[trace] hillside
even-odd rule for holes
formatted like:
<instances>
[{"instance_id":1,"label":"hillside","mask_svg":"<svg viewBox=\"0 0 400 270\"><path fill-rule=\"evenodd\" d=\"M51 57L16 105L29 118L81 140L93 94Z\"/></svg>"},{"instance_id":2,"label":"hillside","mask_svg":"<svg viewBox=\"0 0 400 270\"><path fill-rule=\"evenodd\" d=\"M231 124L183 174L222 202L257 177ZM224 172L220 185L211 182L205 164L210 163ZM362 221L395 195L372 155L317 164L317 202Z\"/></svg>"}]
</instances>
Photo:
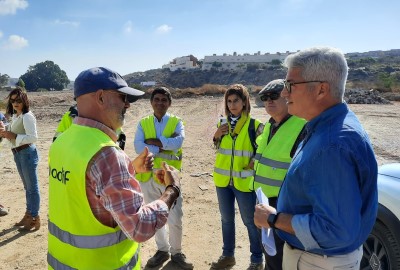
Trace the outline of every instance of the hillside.
<instances>
[{"instance_id":1,"label":"hillside","mask_svg":"<svg viewBox=\"0 0 400 270\"><path fill-rule=\"evenodd\" d=\"M196 270L210 269L210 264L221 254L222 240L220 217L215 186L211 174L213 170L216 150L212 146L212 137L215 131L218 117L223 110L222 97L200 96L196 98L174 99L169 111L185 120L185 134L183 168L181 176L184 199L183 236L183 251L190 261L194 263ZM54 91L52 92L33 92L27 93L32 104L32 110L37 118L39 140L36 144L40 155L38 168L39 186L41 193L41 210L42 226L37 232L29 233L20 232L13 226L25 211L25 195L22 182L18 174L12 154L7 144L2 142L0 152L1 157L0 190L2 195L1 202L9 212L8 216L0 217L0 269L10 270L35 269L47 269L48 209L49 174L48 167L48 154L54 132L62 115L73 102L73 91ZM400 118L400 102L392 104L376 105L350 105L365 128L373 144L378 163L383 164L400 161L400 121L396 120ZM126 152L130 158L136 157L133 147L134 134L139 120L152 111L148 99L141 99L127 108L124 130L127 136ZM236 240L237 264L230 270L242 270L247 268L250 255L247 231L236 208ZM141 244L142 270L147 260L157 251L154 238ZM263 107L252 106L252 116L264 122L269 118ZM169 260L158 270L177 270L176 265ZM255 104L253 98L250 104Z\"/></svg>"},{"instance_id":2,"label":"hillside","mask_svg":"<svg viewBox=\"0 0 400 270\"><path fill-rule=\"evenodd\" d=\"M172 72L167 69L155 69L142 72L137 72L125 75L124 77L130 85L138 85L142 82L149 81L154 81L158 84L174 88L189 88L200 87L206 84L229 85L235 83L241 83L247 85L263 86L273 79L282 78L286 75L285 69L281 66L276 66L272 65L263 69L259 68L249 67L234 71L213 69L208 71L196 70L179 70ZM348 85L352 88L373 89L379 89L388 91L393 90L397 91L400 90L400 48L399 50L381 51L375 51L363 53L352 53L346 54L349 67Z\"/></svg>"}]
</instances>

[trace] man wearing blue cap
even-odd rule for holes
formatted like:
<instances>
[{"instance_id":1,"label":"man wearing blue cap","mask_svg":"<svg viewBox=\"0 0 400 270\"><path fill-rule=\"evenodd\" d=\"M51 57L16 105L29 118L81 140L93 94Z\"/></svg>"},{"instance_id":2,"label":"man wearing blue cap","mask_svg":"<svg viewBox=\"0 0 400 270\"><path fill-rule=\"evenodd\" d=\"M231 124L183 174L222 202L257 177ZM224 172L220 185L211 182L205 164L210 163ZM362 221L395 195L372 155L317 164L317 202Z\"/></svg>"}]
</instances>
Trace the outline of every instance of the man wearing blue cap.
<instances>
[{"instance_id":1,"label":"man wearing blue cap","mask_svg":"<svg viewBox=\"0 0 400 270\"><path fill-rule=\"evenodd\" d=\"M96 67L80 73L75 81L74 93L79 113L71 126L51 145L49 155L49 201L48 264L50 269L140 269L139 243L148 240L167 222L169 210L180 194L180 182L177 170L165 164L156 174L167 187L159 199L145 205L139 184L134 177L135 173L145 172L152 169L153 159L147 148L133 161L116 144L117 136L115 131L123 126L125 114L131 103L137 100L144 93L129 87L125 81L118 73L103 67Z\"/></svg>"}]
</instances>

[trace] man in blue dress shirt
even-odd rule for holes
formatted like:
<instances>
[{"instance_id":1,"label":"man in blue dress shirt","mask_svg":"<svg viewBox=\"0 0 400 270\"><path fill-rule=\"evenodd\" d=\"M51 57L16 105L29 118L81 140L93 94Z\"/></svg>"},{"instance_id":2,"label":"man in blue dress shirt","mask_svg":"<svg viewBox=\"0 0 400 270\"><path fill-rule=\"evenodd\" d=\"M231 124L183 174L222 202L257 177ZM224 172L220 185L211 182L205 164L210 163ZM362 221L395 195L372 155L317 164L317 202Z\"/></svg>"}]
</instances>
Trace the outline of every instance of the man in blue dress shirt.
<instances>
[{"instance_id":1,"label":"man in blue dress shirt","mask_svg":"<svg viewBox=\"0 0 400 270\"><path fill-rule=\"evenodd\" d=\"M358 119L343 100L348 71L348 67L343 53L336 49L328 47L318 47L304 50L288 56L285 60L285 65L288 69L284 89L281 94L287 101L289 113L307 119L306 135L296 152L281 188L276 209L265 205L256 205L255 224L260 227L271 227L276 229L278 234L285 242L283 260L283 269L355 269L359 269L362 255L362 244L367 238L374 224L377 212L377 164L370 140Z\"/></svg>"}]
</instances>

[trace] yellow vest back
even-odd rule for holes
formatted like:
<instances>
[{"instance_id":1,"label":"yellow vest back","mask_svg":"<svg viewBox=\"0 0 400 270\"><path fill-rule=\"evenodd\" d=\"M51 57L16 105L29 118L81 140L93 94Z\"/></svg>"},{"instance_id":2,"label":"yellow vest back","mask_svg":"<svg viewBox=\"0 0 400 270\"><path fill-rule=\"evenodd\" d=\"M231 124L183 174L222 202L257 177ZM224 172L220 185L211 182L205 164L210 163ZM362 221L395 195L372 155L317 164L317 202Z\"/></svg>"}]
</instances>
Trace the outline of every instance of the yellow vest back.
<instances>
[{"instance_id":1,"label":"yellow vest back","mask_svg":"<svg viewBox=\"0 0 400 270\"><path fill-rule=\"evenodd\" d=\"M101 224L93 214L86 195L86 183L85 178L87 166L92 157L103 147L118 147L104 132L94 128L73 124L51 146L49 156L49 221L48 244L48 259L49 269L118 269L124 267L124 269L140 269L139 247L137 243L128 239L119 227L113 228Z\"/></svg>"}]
</instances>

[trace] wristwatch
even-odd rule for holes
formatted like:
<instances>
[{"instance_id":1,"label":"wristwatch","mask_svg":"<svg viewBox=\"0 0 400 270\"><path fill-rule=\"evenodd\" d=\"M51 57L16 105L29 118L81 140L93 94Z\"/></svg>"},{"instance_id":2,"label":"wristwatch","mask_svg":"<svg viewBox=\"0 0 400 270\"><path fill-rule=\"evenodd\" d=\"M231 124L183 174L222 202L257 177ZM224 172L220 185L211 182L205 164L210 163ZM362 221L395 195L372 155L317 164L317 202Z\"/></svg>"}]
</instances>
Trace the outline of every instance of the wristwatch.
<instances>
[{"instance_id":1,"label":"wristwatch","mask_svg":"<svg viewBox=\"0 0 400 270\"><path fill-rule=\"evenodd\" d=\"M268 217L267 221L271 229L272 228L276 228L275 225L276 222L280 213L279 212L275 214L270 214Z\"/></svg>"}]
</instances>

